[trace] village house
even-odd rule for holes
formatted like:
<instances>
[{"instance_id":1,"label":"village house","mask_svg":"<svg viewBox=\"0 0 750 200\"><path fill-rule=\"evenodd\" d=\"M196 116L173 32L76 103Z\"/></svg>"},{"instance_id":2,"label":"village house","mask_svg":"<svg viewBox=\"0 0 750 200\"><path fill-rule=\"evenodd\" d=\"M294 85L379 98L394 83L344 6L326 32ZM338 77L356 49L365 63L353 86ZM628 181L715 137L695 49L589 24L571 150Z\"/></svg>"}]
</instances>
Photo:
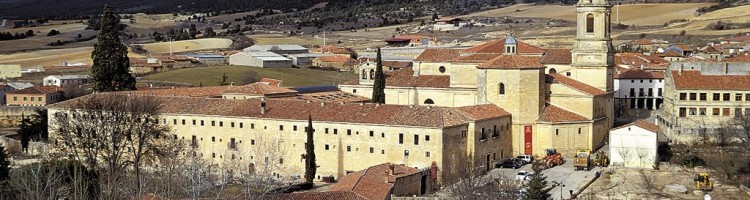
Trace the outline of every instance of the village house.
<instances>
[{"instance_id":1,"label":"village house","mask_svg":"<svg viewBox=\"0 0 750 200\"><path fill-rule=\"evenodd\" d=\"M326 45L328 46L323 46L319 48L314 49L313 52L315 53L339 55L340 56L344 56L349 58L356 59L357 57L357 53L353 50L349 48L345 48L333 45Z\"/></svg>"},{"instance_id":2,"label":"village house","mask_svg":"<svg viewBox=\"0 0 750 200\"><path fill-rule=\"evenodd\" d=\"M618 108L646 109L653 110L659 109L663 102L664 86L664 71L650 71L639 69L626 69L618 68L614 77L615 79L614 85L615 89L615 103Z\"/></svg>"},{"instance_id":3,"label":"village house","mask_svg":"<svg viewBox=\"0 0 750 200\"><path fill-rule=\"evenodd\" d=\"M21 77L21 65L16 65L0 64L0 79L6 79L17 78Z\"/></svg>"},{"instance_id":4,"label":"village house","mask_svg":"<svg viewBox=\"0 0 750 200\"><path fill-rule=\"evenodd\" d=\"M204 65L221 65L228 64L228 57L223 55L215 54L187 54L183 56L185 56L191 58Z\"/></svg>"},{"instance_id":5,"label":"village house","mask_svg":"<svg viewBox=\"0 0 750 200\"><path fill-rule=\"evenodd\" d=\"M288 55L287 57L292 60L292 63L294 66L303 67L311 66L313 64L312 61L316 58L323 56L331 56L335 54L329 53L308 53L306 54L296 54Z\"/></svg>"},{"instance_id":6,"label":"village house","mask_svg":"<svg viewBox=\"0 0 750 200\"><path fill-rule=\"evenodd\" d=\"M391 71L412 67L413 62L397 61L385 61L385 60L381 62L384 71ZM368 66L374 66L377 64L375 58L359 58L358 61L359 62L358 69L371 69L373 68ZM368 73L363 72L360 74L364 74L366 75Z\"/></svg>"},{"instance_id":7,"label":"village house","mask_svg":"<svg viewBox=\"0 0 750 200\"><path fill-rule=\"evenodd\" d=\"M345 56L335 55L331 56L324 56L318 57L312 60L312 65L317 67L328 68L335 68L340 70L349 71L354 71L354 67L356 66L355 60Z\"/></svg>"},{"instance_id":8,"label":"village house","mask_svg":"<svg viewBox=\"0 0 750 200\"><path fill-rule=\"evenodd\" d=\"M90 83L93 82L93 78L91 76L87 75L51 75L44 78L43 79L43 85L46 86L56 86L64 88L69 87L76 87L80 85L85 85Z\"/></svg>"},{"instance_id":9,"label":"village house","mask_svg":"<svg viewBox=\"0 0 750 200\"><path fill-rule=\"evenodd\" d=\"M436 45L437 41L434 36L430 36L419 34L402 34L400 35L396 35L395 37L391 38L385 40L388 46L413 46L411 47L420 46L429 46Z\"/></svg>"},{"instance_id":10,"label":"village house","mask_svg":"<svg viewBox=\"0 0 750 200\"><path fill-rule=\"evenodd\" d=\"M64 100L63 92L61 87L53 85L49 85L45 86L36 86L14 91L7 92L5 97L6 101L6 105L11 106L43 106L54 103Z\"/></svg>"}]
</instances>

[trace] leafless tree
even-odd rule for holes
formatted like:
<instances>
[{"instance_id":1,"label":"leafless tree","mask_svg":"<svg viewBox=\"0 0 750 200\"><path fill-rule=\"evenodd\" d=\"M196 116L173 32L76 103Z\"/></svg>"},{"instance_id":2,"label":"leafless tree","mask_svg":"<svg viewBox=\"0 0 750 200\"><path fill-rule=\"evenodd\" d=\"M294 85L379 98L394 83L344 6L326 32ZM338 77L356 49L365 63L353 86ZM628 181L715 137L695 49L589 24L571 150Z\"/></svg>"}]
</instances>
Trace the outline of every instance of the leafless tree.
<instances>
[{"instance_id":1,"label":"leafless tree","mask_svg":"<svg viewBox=\"0 0 750 200\"><path fill-rule=\"evenodd\" d=\"M459 165L457 171L457 181L454 183L447 183L444 188L449 198L462 200L475 199L518 199L519 189L521 189L520 183L501 176L500 177L482 176L480 170L480 169L475 168L471 159L462 159L468 161Z\"/></svg>"},{"instance_id":2,"label":"leafless tree","mask_svg":"<svg viewBox=\"0 0 750 200\"><path fill-rule=\"evenodd\" d=\"M620 147L617 147L617 153L623 160L623 165L625 165L630 162L632 158L634 153L630 148L623 145L622 141L620 141Z\"/></svg>"},{"instance_id":3,"label":"leafless tree","mask_svg":"<svg viewBox=\"0 0 750 200\"><path fill-rule=\"evenodd\" d=\"M269 137L262 137L254 140L250 144L246 143L242 146L238 147L240 152L246 152L246 155L251 155L250 162L246 162L242 165L235 165L238 169L238 178L243 186L243 198L252 199L260 199L271 191L283 187L290 185L284 182L278 174L282 172L293 170L285 163L284 158L287 158L287 153L280 143L279 138ZM294 160L288 160L285 162L291 162Z\"/></svg>"},{"instance_id":4,"label":"leafless tree","mask_svg":"<svg viewBox=\"0 0 750 200\"><path fill-rule=\"evenodd\" d=\"M62 143L54 146L58 152L82 161L91 169L104 169L106 181L103 194L116 197L121 190L117 188L122 184L120 179L129 166L135 170L135 184L123 184L137 187L135 195L142 196L141 183L141 169L144 163L154 151L156 142L163 138L168 129L165 125L159 123L159 112L161 108L161 103L156 97L135 95L130 93L99 93L101 94L90 95L64 103L58 112L49 111L52 115L50 126L53 133L50 134L54 141Z\"/></svg>"},{"instance_id":5,"label":"leafless tree","mask_svg":"<svg viewBox=\"0 0 750 200\"><path fill-rule=\"evenodd\" d=\"M653 161L652 159L647 159L652 155L648 148L640 147L636 149L636 155L639 159L640 167L644 167L645 162L650 160Z\"/></svg>"},{"instance_id":6,"label":"leafless tree","mask_svg":"<svg viewBox=\"0 0 750 200\"><path fill-rule=\"evenodd\" d=\"M192 199L197 199L201 198L203 193L207 190L213 187L212 183L214 179L212 172L216 166L204 158L197 153L195 148L191 148L189 152L192 156L188 156L184 168L183 175L185 182L185 186L184 190L188 195Z\"/></svg>"}]
</instances>

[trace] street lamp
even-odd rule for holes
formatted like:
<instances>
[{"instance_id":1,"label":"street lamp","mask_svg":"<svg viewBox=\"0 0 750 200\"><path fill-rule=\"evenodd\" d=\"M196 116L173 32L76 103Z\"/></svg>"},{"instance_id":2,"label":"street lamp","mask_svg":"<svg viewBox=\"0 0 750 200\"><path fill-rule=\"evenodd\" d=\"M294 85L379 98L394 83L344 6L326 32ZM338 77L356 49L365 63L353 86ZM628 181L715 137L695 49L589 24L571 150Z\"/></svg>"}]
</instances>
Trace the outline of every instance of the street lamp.
<instances>
[{"instance_id":1,"label":"street lamp","mask_svg":"<svg viewBox=\"0 0 750 200\"><path fill-rule=\"evenodd\" d=\"M563 197L563 188L566 186L561 182L563 181L553 181L554 185L554 186L558 186L560 189L560 198L561 200L565 199Z\"/></svg>"}]
</instances>

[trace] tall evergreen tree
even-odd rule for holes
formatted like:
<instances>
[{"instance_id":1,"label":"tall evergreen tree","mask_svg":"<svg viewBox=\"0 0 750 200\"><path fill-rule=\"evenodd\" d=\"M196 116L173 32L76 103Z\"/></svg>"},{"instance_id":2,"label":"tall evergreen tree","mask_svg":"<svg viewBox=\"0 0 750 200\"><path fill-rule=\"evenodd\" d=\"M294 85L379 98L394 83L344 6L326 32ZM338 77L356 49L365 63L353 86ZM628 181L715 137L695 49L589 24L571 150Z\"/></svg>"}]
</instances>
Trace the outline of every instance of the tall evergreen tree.
<instances>
[{"instance_id":1,"label":"tall evergreen tree","mask_svg":"<svg viewBox=\"0 0 750 200\"><path fill-rule=\"evenodd\" d=\"M101 30L97 36L98 41L94 46L92 54L93 63L92 67L92 71L94 82L94 91L101 92L111 91L134 90L136 82L134 77L129 72L129 59L127 55L127 47L120 42L118 28L120 21L118 17L113 12L111 7L105 6L100 22L101 26Z\"/></svg>"},{"instance_id":2,"label":"tall evergreen tree","mask_svg":"<svg viewBox=\"0 0 750 200\"><path fill-rule=\"evenodd\" d=\"M385 75L383 71L381 52L381 48L378 48L376 62L377 62L375 71L373 89L372 99L371 102L374 103L378 103L385 104Z\"/></svg>"},{"instance_id":3,"label":"tall evergreen tree","mask_svg":"<svg viewBox=\"0 0 750 200\"><path fill-rule=\"evenodd\" d=\"M7 181L10 179L10 162L8 159L8 155L5 150L5 148L1 143L0 145L0 183Z\"/></svg>"},{"instance_id":4,"label":"tall evergreen tree","mask_svg":"<svg viewBox=\"0 0 750 200\"><path fill-rule=\"evenodd\" d=\"M317 170L316 157L314 149L314 138L313 140L314 130L310 114L308 114L308 126L306 130L307 138L305 147L306 151L305 172L304 177L307 183L312 183L314 179Z\"/></svg>"},{"instance_id":5,"label":"tall evergreen tree","mask_svg":"<svg viewBox=\"0 0 750 200\"><path fill-rule=\"evenodd\" d=\"M550 199L551 195L550 192L552 189L552 187L548 187L547 183L546 176L541 174L542 171L540 167L534 167L534 173L532 177L527 186L527 192L524 199L531 200L545 200Z\"/></svg>"}]
</instances>

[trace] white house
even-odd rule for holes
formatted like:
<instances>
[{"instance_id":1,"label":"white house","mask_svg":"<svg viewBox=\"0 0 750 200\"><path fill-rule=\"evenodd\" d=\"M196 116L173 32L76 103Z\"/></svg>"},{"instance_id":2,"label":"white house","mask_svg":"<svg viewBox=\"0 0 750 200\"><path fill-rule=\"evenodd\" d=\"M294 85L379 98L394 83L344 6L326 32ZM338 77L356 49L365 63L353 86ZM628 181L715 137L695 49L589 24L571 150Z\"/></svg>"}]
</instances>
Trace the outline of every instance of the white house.
<instances>
[{"instance_id":1,"label":"white house","mask_svg":"<svg viewBox=\"0 0 750 200\"><path fill-rule=\"evenodd\" d=\"M75 86L87 84L91 83L93 80L92 76L86 75L52 75L45 77L43 80L43 85L46 86L52 85L60 87Z\"/></svg>"},{"instance_id":2,"label":"white house","mask_svg":"<svg viewBox=\"0 0 750 200\"><path fill-rule=\"evenodd\" d=\"M614 77L615 78L614 87L616 92L614 97L618 103L618 105L628 105L627 108L644 109L648 109L653 110L660 109L663 102L664 88L664 71L649 71L638 69L627 69L625 70L618 70Z\"/></svg>"},{"instance_id":3,"label":"white house","mask_svg":"<svg viewBox=\"0 0 750 200\"><path fill-rule=\"evenodd\" d=\"M611 165L616 166L621 166L631 168L652 168L657 160L657 136L660 131L659 126L653 123L642 120L639 120L632 123L611 129L609 137L610 159Z\"/></svg>"},{"instance_id":4,"label":"white house","mask_svg":"<svg viewBox=\"0 0 750 200\"><path fill-rule=\"evenodd\" d=\"M275 53L269 52L242 52L231 55L229 58L229 65L250 66L268 68L285 68L292 67L293 64L291 59L285 57Z\"/></svg>"}]
</instances>

